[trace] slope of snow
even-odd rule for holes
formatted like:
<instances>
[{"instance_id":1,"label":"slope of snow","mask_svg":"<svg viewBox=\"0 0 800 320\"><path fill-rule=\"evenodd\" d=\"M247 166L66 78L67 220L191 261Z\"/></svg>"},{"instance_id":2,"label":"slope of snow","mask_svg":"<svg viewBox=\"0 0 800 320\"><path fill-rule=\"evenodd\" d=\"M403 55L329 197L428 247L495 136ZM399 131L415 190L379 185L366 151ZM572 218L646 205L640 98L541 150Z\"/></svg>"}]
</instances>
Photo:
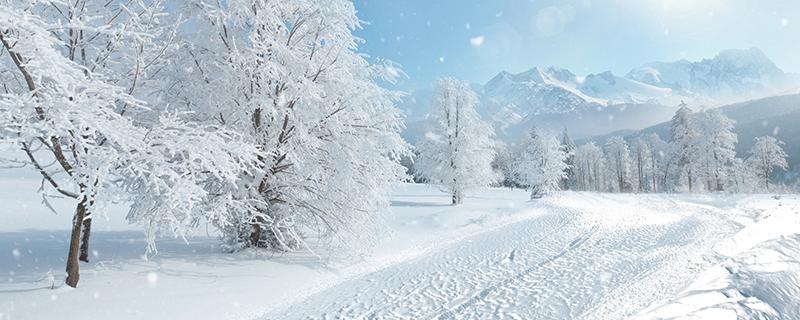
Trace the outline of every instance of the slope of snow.
<instances>
[{"instance_id":1,"label":"slope of snow","mask_svg":"<svg viewBox=\"0 0 800 320\"><path fill-rule=\"evenodd\" d=\"M82 278L77 290L62 285L72 208L67 203L53 202L60 215L55 215L40 204L41 198L34 193L41 182L33 176L5 176L0 179L0 213L3 217L0 231L0 320L33 319L247 319L284 303L295 301L350 277L375 271L427 253L442 245L473 234L527 218L529 213L524 210L529 195L522 190L486 189L467 198L467 205L456 208L449 206L449 198L435 188L425 185L399 185L393 193L392 206L384 218L386 229L379 244L370 255L363 257L343 257L330 255L324 247L316 248L315 253L280 254L261 251L250 251L233 254L225 253L215 235L202 228L186 242L168 237L158 241L159 255L145 257L145 244L141 230L123 223L124 207L109 208L108 219L97 219L92 227L92 263L82 265ZM196 306L215 306L201 309Z\"/></svg>"},{"instance_id":2,"label":"slope of snow","mask_svg":"<svg viewBox=\"0 0 800 320\"><path fill-rule=\"evenodd\" d=\"M482 319L489 318L534 319L624 319L653 302L674 295L705 268L717 262L712 249L715 243L736 233L742 226L723 210L703 203L692 197L662 196L603 195L584 193L566 193L553 198L529 204L530 210L539 211L539 216L474 236L413 260L362 276L352 278L299 303L265 315L263 319L344 318Z\"/></svg>"},{"instance_id":3,"label":"slope of snow","mask_svg":"<svg viewBox=\"0 0 800 320\"><path fill-rule=\"evenodd\" d=\"M726 260L723 263L706 270L689 286L675 297L655 304L638 315L635 319L707 319L711 320L740 319L795 319L800 313L800 234L797 227L800 223L800 207L794 199L788 201L777 197L778 206L755 206L756 217L757 222L748 226L731 238L718 244L714 248L718 255Z\"/></svg>"},{"instance_id":4,"label":"slope of snow","mask_svg":"<svg viewBox=\"0 0 800 320\"><path fill-rule=\"evenodd\" d=\"M671 105L679 102L680 98L672 96L672 90L668 88L662 88L650 85L630 79L617 76L610 71L597 74L590 74L579 84L578 89L582 92L588 95L599 98L604 99L613 104L622 103L659 103Z\"/></svg>"},{"instance_id":5,"label":"slope of snow","mask_svg":"<svg viewBox=\"0 0 800 320\"><path fill-rule=\"evenodd\" d=\"M61 286L70 208L62 203L53 203L61 216L39 209L39 198L27 195L38 187L38 179L5 176L0 181L0 202L16 204L2 209L4 220L0 225L0 274L5 276L0 285L0 319L238 319L351 318L476 318L623 319L658 301L669 301L706 270L713 270L724 261L720 254L740 255L754 238L747 233L764 234L753 221L768 221L775 211L796 209L800 203L795 195L776 200L768 196L682 195L615 195L565 192L545 200L530 202L524 190L484 189L470 193L464 206L448 206L449 197L428 185L398 185L393 192L391 209L384 217L386 228L376 249L365 257L330 256L322 246L313 253L278 254L252 250L236 254L224 253L214 235L201 230L186 243L178 239L162 238L157 256L145 257L141 232L121 222L125 208L108 208L108 221L95 221L92 263L82 265L83 276L77 290ZM781 220L783 230L800 227L796 220ZM770 246L776 252L788 244L781 243Z\"/></svg>"}]
</instances>

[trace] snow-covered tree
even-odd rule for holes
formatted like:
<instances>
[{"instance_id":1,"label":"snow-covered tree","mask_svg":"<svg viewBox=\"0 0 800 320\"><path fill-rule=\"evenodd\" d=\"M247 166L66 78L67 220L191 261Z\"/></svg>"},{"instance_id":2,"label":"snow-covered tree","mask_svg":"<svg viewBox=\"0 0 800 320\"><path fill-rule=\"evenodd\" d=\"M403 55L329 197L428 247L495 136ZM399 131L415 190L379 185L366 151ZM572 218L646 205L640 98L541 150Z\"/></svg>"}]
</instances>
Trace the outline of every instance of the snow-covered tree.
<instances>
[{"instance_id":1,"label":"snow-covered tree","mask_svg":"<svg viewBox=\"0 0 800 320\"><path fill-rule=\"evenodd\" d=\"M757 176L752 166L746 161L740 158L735 158L732 162L731 166L728 168L729 172L726 176L728 180L727 183L729 190L740 193L747 192L754 192L761 181Z\"/></svg>"},{"instance_id":2,"label":"snow-covered tree","mask_svg":"<svg viewBox=\"0 0 800 320\"><path fill-rule=\"evenodd\" d=\"M652 192L657 192L666 190L666 184L668 180L669 168L670 162L668 158L668 145L657 133L652 133L646 136L646 142L650 150L649 152L650 156L649 171L652 174L650 183L652 188Z\"/></svg>"},{"instance_id":3,"label":"snow-covered tree","mask_svg":"<svg viewBox=\"0 0 800 320\"><path fill-rule=\"evenodd\" d=\"M559 190L559 184L567 175L566 171L568 167L567 160L569 155L565 151L559 140L556 136L535 127L531 129L529 136L518 145L515 154L515 158L512 172L516 181L520 184L528 187L531 193L531 199L538 199L555 191Z\"/></svg>"},{"instance_id":4,"label":"snow-covered tree","mask_svg":"<svg viewBox=\"0 0 800 320\"><path fill-rule=\"evenodd\" d=\"M633 174L636 178L637 192L642 192L648 190L655 191L651 184L652 178L656 175L652 164L653 160L652 149L645 138L641 137L636 137L633 141L631 148L633 161Z\"/></svg>"},{"instance_id":5,"label":"snow-covered tree","mask_svg":"<svg viewBox=\"0 0 800 320\"><path fill-rule=\"evenodd\" d=\"M462 204L465 190L476 187L487 186L497 180L497 174L493 171L491 166L495 153L492 128L481 120L475 109L479 97L471 89L468 82L446 77L438 80L432 107L432 115L434 126L417 147L420 153L416 163L417 173L433 183L441 185L452 197L452 204Z\"/></svg>"},{"instance_id":6,"label":"snow-covered tree","mask_svg":"<svg viewBox=\"0 0 800 320\"><path fill-rule=\"evenodd\" d=\"M560 186L563 190L567 190L574 189L576 184L575 168L575 154L577 147L569 134L567 129L565 128L561 136L560 142L562 146L563 151L567 154L567 158L565 161L568 167L565 169L566 177L561 181Z\"/></svg>"},{"instance_id":7,"label":"snow-covered tree","mask_svg":"<svg viewBox=\"0 0 800 320\"><path fill-rule=\"evenodd\" d=\"M61 18L48 18L42 7L48 7L69 17L79 10L74 4L19 1L0 7L0 41L6 54L1 56L0 73L3 78L3 94L0 98L0 138L18 146L24 154L22 161L42 175L44 200L53 193L75 200L76 205L67 258L67 284L75 288L79 280L79 253L82 233L87 246L89 228L84 224L108 203L123 201L133 204L128 219L145 227L150 249L154 250L155 233L165 229L182 236L208 210L214 210L214 206L206 206L212 195L205 183L212 180L229 187L248 165L255 162L259 151L240 141L237 135L225 130L185 122L177 114L152 112L145 101L133 95L131 77L117 77L124 65L120 59L116 68L92 68L88 62L113 52L112 48L87 45L85 37L116 32L110 22L96 27L80 19L66 24ZM112 21L131 12L109 9L104 21ZM140 115L134 118L124 110L134 110ZM136 30L132 32L142 37L153 36ZM112 76L106 76L97 70L106 71Z\"/></svg>"},{"instance_id":8,"label":"snow-covered tree","mask_svg":"<svg viewBox=\"0 0 800 320\"><path fill-rule=\"evenodd\" d=\"M617 192L624 192L636 187L634 184L635 182L632 178L632 166L633 166L629 148L627 143L622 137L616 136L608 139L605 146L605 152L609 174L614 180L611 185L613 190Z\"/></svg>"},{"instance_id":9,"label":"snow-covered tree","mask_svg":"<svg viewBox=\"0 0 800 320\"><path fill-rule=\"evenodd\" d=\"M233 248L253 246L292 250L304 245L304 234L312 232L345 245L368 245L374 237L375 218L389 204L387 194L390 183L405 178L405 170L399 163L402 156L407 155L408 147L399 134L403 127L401 112L394 107L398 94L381 87L377 81L392 80L402 74L393 64L381 61L371 65L357 50L359 41L352 33L360 26L352 1L343 0L229 1L193 0L185 4L184 15L192 18L193 31L185 34L184 51L187 71L176 80L175 86L183 88L173 99L189 106L205 119L212 119L246 137L264 153L258 168L240 179L241 191L237 198L248 200L254 209L230 210L211 218Z\"/></svg>"},{"instance_id":10,"label":"snow-covered tree","mask_svg":"<svg viewBox=\"0 0 800 320\"><path fill-rule=\"evenodd\" d=\"M596 191L601 192L607 190L607 185L605 177L605 157L601 149L592 142L580 146L576 151L575 156L575 169L577 186L579 190L590 191Z\"/></svg>"},{"instance_id":11,"label":"snow-covered tree","mask_svg":"<svg viewBox=\"0 0 800 320\"><path fill-rule=\"evenodd\" d=\"M698 114L700 131L697 144L700 158L697 163L703 170L702 174L705 178L706 182L706 190L713 191L723 191L727 180L726 176L733 161L736 155L735 147L738 140L736 135L733 131L734 121L722 114L718 109L712 109Z\"/></svg>"},{"instance_id":12,"label":"snow-covered tree","mask_svg":"<svg viewBox=\"0 0 800 320\"><path fill-rule=\"evenodd\" d=\"M513 168L516 155L516 149L514 145L510 145L498 143L496 147L496 155L493 161L492 166L495 171L501 175L501 185L507 187L522 187L514 179Z\"/></svg>"},{"instance_id":13,"label":"snow-covered tree","mask_svg":"<svg viewBox=\"0 0 800 320\"><path fill-rule=\"evenodd\" d=\"M116 107L119 114L131 119L139 125L149 128L160 127L159 116L178 117L179 111L165 112L163 77L162 69L171 64L178 47L174 41L179 22L177 15L169 15L162 1L136 1L128 4L98 0L77 0L62 2L18 2L20 8L32 13L52 27L49 31L59 41L60 51L65 58L95 75L102 75L102 81L121 87L125 93L148 105L146 109L120 101ZM94 213L89 211L83 221L80 250L80 260L88 262L90 236Z\"/></svg>"},{"instance_id":14,"label":"snow-covered tree","mask_svg":"<svg viewBox=\"0 0 800 320\"><path fill-rule=\"evenodd\" d=\"M680 186L684 178L688 184L688 190L692 192L697 168L697 162L699 158L698 137L700 133L692 112L686 104L682 103L680 107L676 112L671 121L670 128L670 137L669 141L671 166L675 171L675 179Z\"/></svg>"},{"instance_id":15,"label":"snow-covered tree","mask_svg":"<svg viewBox=\"0 0 800 320\"><path fill-rule=\"evenodd\" d=\"M756 137L756 142L749 152L750 155L747 160L747 164L751 167L756 175L763 184L765 192L770 190L770 180L774 171L776 168L785 170L789 168L786 160L787 155L781 146L783 143L771 136Z\"/></svg>"}]
</instances>

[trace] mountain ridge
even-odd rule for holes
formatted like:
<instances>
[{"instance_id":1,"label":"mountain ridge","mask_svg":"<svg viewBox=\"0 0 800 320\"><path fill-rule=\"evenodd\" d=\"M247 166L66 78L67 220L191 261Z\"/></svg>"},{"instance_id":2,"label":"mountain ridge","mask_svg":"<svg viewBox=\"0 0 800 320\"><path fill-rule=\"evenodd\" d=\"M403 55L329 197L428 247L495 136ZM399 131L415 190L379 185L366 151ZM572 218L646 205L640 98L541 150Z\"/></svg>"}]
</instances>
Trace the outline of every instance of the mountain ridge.
<instances>
[{"instance_id":1,"label":"mountain ridge","mask_svg":"<svg viewBox=\"0 0 800 320\"><path fill-rule=\"evenodd\" d=\"M704 107L713 107L775 95L797 92L800 87L800 77L783 71L758 48L724 50L714 57L692 62L684 59L672 62L650 62L634 68L623 77L609 71L580 76L567 69L553 66L532 68L518 73L502 71L483 85L473 85L481 99L477 109L484 119L493 125L502 141L513 139L532 124L552 129L567 127L580 127L573 130L576 136L591 136L618 130L637 130L667 120L681 102ZM420 123L425 121L432 89L427 88L416 92L401 107L407 113L410 133L406 135L412 143L424 128ZM591 124L590 118L598 122Z\"/></svg>"}]
</instances>

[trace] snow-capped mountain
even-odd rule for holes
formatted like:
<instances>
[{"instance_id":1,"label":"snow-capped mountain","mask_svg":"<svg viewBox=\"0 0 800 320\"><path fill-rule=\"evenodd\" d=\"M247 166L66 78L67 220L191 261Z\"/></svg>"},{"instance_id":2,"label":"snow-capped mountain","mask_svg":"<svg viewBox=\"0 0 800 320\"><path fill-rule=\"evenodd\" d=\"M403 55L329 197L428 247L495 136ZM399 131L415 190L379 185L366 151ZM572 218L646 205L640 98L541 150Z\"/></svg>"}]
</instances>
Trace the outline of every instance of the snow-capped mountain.
<instances>
[{"instance_id":1,"label":"snow-capped mountain","mask_svg":"<svg viewBox=\"0 0 800 320\"><path fill-rule=\"evenodd\" d=\"M542 68L536 67L522 73L514 74L503 71L487 83L481 91L481 95L484 99L489 112L502 110L506 108L520 111L527 115L561 113L574 111L587 104L604 104L604 101L592 97L583 93L577 88L579 83L576 75L565 69L553 68Z\"/></svg>"},{"instance_id":2,"label":"snow-capped mountain","mask_svg":"<svg viewBox=\"0 0 800 320\"><path fill-rule=\"evenodd\" d=\"M627 78L658 87L671 89L682 95L691 96L695 95L708 98L719 103L745 100L783 93L796 88L798 83L796 75L785 73L757 47L744 50L729 50L723 51L713 58L695 62L684 60L669 63L661 62L649 63L633 70L628 74Z\"/></svg>"},{"instance_id":3,"label":"snow-capped mountain","mask_svg":"<svg viewBox=\"0 0 800 320\"><path fill-rule=\"evenodd\" d=\"M578 85L578 89L585 94L599 99L603 99L606 104L627 103L658 103L667 104L675 100L672 89L654 86L630 79L617 76L611 72L607 71L599 74L591 74L585 77Z\"/></svg>"},{"instance_id":4,"label":"snow-capped mountain","mask_svg":"<svg viewBox=\"0 0 800 320\"><path fill-rule=\"evenodd\" d=\"M616 130L635 130L667 120L681 101L697 106L712 107L785 93L794 93L800 86L800 78L796 75L786 73L779 68L760 50L755 48L743 50L725 50L712 59L704 59L698 62L683 60L675 62L653 62L634 69L625 76L619 76L609 71L580 77L567 69L552 67L538 67L516 74L503 71L482 86L473 86L482 98L478 110L486 120L492 123L501 138L514 138L533 124L558 129L568 127L576 136L601 134ZM432 92L429 88L413 93L402 107L408 115L410 131L424 132L423 126L414 122L423 122ZM414 132L406 137L413 141Z\"/></svg>"}]
</instances>

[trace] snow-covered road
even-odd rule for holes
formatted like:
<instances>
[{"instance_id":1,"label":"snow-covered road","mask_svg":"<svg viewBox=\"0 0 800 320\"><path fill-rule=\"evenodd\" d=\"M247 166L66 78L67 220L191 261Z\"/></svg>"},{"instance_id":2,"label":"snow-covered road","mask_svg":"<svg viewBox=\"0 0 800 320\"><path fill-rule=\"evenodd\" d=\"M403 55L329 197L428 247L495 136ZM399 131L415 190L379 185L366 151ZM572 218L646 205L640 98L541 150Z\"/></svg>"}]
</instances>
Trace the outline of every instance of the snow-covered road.
<instances>
[{"instance_id":1,"label":"snow-covered road","mask_svg":"<svg viewBox=\"0 0 800 320\"><path fill-rule=\"evenodd\" d=\"M39 319L147 319L372 319L659 319L702 314L708 319L735 319L756 313L779 315L768 319L795 319L800 289L800 265L789 245L800 242L800 200L799 196L702 194L696 195L607 194L566 192L538 201L528 201L525 191L494 188L475 190L462 206L449 206L450 197L427 185L398 185L393 192L391 209L384 215L386 227L374 249L360 258L326 256L323 251L282 254L248 251L232 254L221 249L215 235L198 234L187 241L165 238L159 241L159 254L143 259L144 245L139 228L123 223L124 210L110 210L108 220L98 221L94 235L93 262L83 265L82 285L76 290L60 286L67 235L70 215L54 215L38 204L40 198L9 191L0 194L4 218L0 228L0 320ZM37 188L41 181L12 180L12 184ZM97 307L85 308L86 301ZM58 207L68 213L71 207Z\"/></svg>"},{"instance_id":2,"label":"snow-covered road","mask_svg":"<svg viewBox=\"0 0 800 320\"><path fill-rule=\"evenodd\" d=\"M268 319L343 318L386 319L478 319L497 318L538 319L617 319L627 317L657 301L674 295L686 286L703 268L716 261L711 249L714 244L742 228L719 208L674 200L638 201L636 206L589 194L579 196L559 197L532 204L529 210L541 212L530 219L485 231L409 261L349 279L314 295L299 303L276 310L262 318Z\"/></svg>"}]
</instances>

